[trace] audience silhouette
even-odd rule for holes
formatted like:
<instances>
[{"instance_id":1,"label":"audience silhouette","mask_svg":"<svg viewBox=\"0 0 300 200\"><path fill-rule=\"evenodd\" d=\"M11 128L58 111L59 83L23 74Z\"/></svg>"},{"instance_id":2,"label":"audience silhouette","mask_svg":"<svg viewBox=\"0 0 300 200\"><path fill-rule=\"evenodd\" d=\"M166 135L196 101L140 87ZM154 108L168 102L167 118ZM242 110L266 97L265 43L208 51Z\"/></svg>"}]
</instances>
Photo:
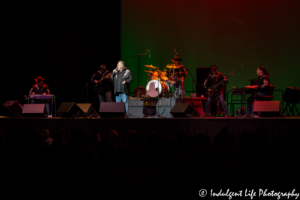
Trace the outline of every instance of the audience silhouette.
<instances>
[{"instance_id":1,"label":"audience silhouette","mask_svg":"<svg viewBox=\"0 0 300 200\"><path fill-rule=\"evenodd\" d=\"M254 135L244 131L237 137L231 135L228 129L221 129L213 141L206 135L202 133L191 135L179 130L170 137L162 133L153 131L143 135L134 130L120 136L116 130L112 130L101 138L99 131L93 127L89 133L79 130L72 132L69 138L65 129L52 133L47 130L28 129L18 132L4 132L0 131L1 169L3 176L2 182L24 184L29 180L39 183L50 183L54 185L75 186L79 188L87 185L96 187L98 196L127 199L133 199L137 198L150 199L160 196L171 197L185 197L192 196L197 197L199 190L203 188L210 189L247 189L252 188L273 189L277 188L282 190L286 188L291 190L295 187L293 179L299 177L299 164L297 158L299 135L280 135L276 137L269 137L264 128L259 128ZM53 138L53 142L49 142L49 138Z\"/></svg>"}]
</instances>

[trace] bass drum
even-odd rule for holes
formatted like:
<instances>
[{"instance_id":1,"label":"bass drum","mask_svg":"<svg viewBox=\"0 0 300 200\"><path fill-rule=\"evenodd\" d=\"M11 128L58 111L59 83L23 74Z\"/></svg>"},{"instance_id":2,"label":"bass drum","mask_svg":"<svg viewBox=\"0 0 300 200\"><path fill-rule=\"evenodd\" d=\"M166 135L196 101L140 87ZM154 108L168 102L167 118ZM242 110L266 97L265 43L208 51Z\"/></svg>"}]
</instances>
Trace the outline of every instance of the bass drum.
<instances>
[{"instance_id":1,"label":"bass drum","mask_svg":"<svg viewBox=\"0 0 300 200\"><path fill-rule=\"evenodd\" d=\"M169 85L165 82L159 81L155 79L150 80L147 84L146 87L147 94L151 97L157 97L157 93L156 90L158 87L159 94L160 96L164 96L168 95L169 89Z\"/></svg>"}]
</instances>

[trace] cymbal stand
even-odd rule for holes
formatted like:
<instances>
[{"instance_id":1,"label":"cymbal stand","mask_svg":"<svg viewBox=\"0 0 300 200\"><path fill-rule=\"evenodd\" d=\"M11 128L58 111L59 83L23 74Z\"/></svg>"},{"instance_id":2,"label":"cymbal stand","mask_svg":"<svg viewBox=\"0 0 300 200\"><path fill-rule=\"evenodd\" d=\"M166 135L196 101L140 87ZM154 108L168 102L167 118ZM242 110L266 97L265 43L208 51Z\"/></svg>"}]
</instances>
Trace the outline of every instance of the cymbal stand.
<instances>
[{"instance_id":1,"label":"cymbal stand","mask_svg":"<svg viewBox=\"0 0 300 200\"><path fill-rule=\"evenodd\" d=\"M183 97L181 98L188 97L187 93L185 91L182 87L182 80L180 85L179 92L179 96Z\"/></svg>"},{"instance_id":2,"label":"cymbal stand","mask_svg":"<svg viewBox=\"0 0 300 200\"><path fill-rule=\"evenodd\" d=\"M175 89L176 91L175 83L170 83L172 90L172 94L171 92L172 98L175 97L176 97L176 93ZM171 68L169 72L169 73L174 75L170 76L172 77L172 81L175 81L176 83L177 80L175 76L175 73L174 68ZM172 69L173 71L174 72L170 73L171 71Z\"/></svg>"},{"instance_id":3,"label":"cymbal stand","mask_svg":"<svg viewBox=\"0 0 300 200\"><path fill-rule=\"evenodd\" d=\"M157 100L158 98L157 107L157 113L154 117L158 118L162 118L162 117L159 113L159 93L160 95L159 90L159 84L160 84L159 80L159 76L157 77L158 85L157 91L158 89L157 93L158 92Z\"/></svg>"}]
</instances>

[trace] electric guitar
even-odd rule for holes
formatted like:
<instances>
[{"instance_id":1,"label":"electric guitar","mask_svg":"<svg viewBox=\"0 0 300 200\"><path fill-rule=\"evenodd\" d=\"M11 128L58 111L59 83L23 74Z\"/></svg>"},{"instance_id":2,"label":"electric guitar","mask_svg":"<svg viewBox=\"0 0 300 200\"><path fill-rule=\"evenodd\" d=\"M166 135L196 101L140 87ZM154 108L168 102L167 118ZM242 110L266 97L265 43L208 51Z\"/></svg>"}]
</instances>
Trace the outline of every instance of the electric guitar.
<instances>
[{"instance_id":1,"label":"electric guitar","mask_svg":"<svg viewBox=\"0 0 300 200\"><path fill-rule=\"evenodd\" d=\"M207 89L207 92L208 96L212 98L217 90L218 86L219 86L223 83L224 79L222 81L218 82L219 83L213 85L209 88L207 88L212 90L208 91ZM228 76L225 77L226 80L227 78L234 75L235 71L231 71Z\"/></svg>"},{"instance_id":2,"label":"electric guitar","mask_svg":"<svg viewBox=\"0 0 300 200\"><path fill-rule=\"evenodd\" d=\"M106 77L108 74L110 76L112 73L113 72L106 74L108 72L104 72L106 73L102 76L104 77L102 78L98 81L99 82L95 84L95 92L97 90L100 85L101 85L103 80L107 78Z\"/></svg>"}]
</instances>

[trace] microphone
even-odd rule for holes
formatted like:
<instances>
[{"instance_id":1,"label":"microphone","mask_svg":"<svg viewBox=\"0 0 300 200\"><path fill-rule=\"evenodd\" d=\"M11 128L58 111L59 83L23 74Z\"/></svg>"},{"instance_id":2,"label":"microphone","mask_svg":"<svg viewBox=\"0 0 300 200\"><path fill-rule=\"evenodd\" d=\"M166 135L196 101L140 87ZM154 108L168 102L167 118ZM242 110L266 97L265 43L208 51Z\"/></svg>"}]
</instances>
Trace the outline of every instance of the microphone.
<instances>
[{"instance_id":1,"label":"microphone","mask_svg":"<svg viewBox=\"0 0 300 200\"><path fill-rule=\"evenodd\" d=\"M149 59L151 57L150 50L149 48Z\"/></svg>"},{"instance_id":2,"label":"microphone","mask_svg":"<svg viewBox=\"0 0 300 200\"><path fill-rule=\"evenodd\" d=\"M118 68L115 68L114 73L115 75L118 71ZM116 70L116 71L115 72L115 70Z\"/></svg>"}]
</instances>

